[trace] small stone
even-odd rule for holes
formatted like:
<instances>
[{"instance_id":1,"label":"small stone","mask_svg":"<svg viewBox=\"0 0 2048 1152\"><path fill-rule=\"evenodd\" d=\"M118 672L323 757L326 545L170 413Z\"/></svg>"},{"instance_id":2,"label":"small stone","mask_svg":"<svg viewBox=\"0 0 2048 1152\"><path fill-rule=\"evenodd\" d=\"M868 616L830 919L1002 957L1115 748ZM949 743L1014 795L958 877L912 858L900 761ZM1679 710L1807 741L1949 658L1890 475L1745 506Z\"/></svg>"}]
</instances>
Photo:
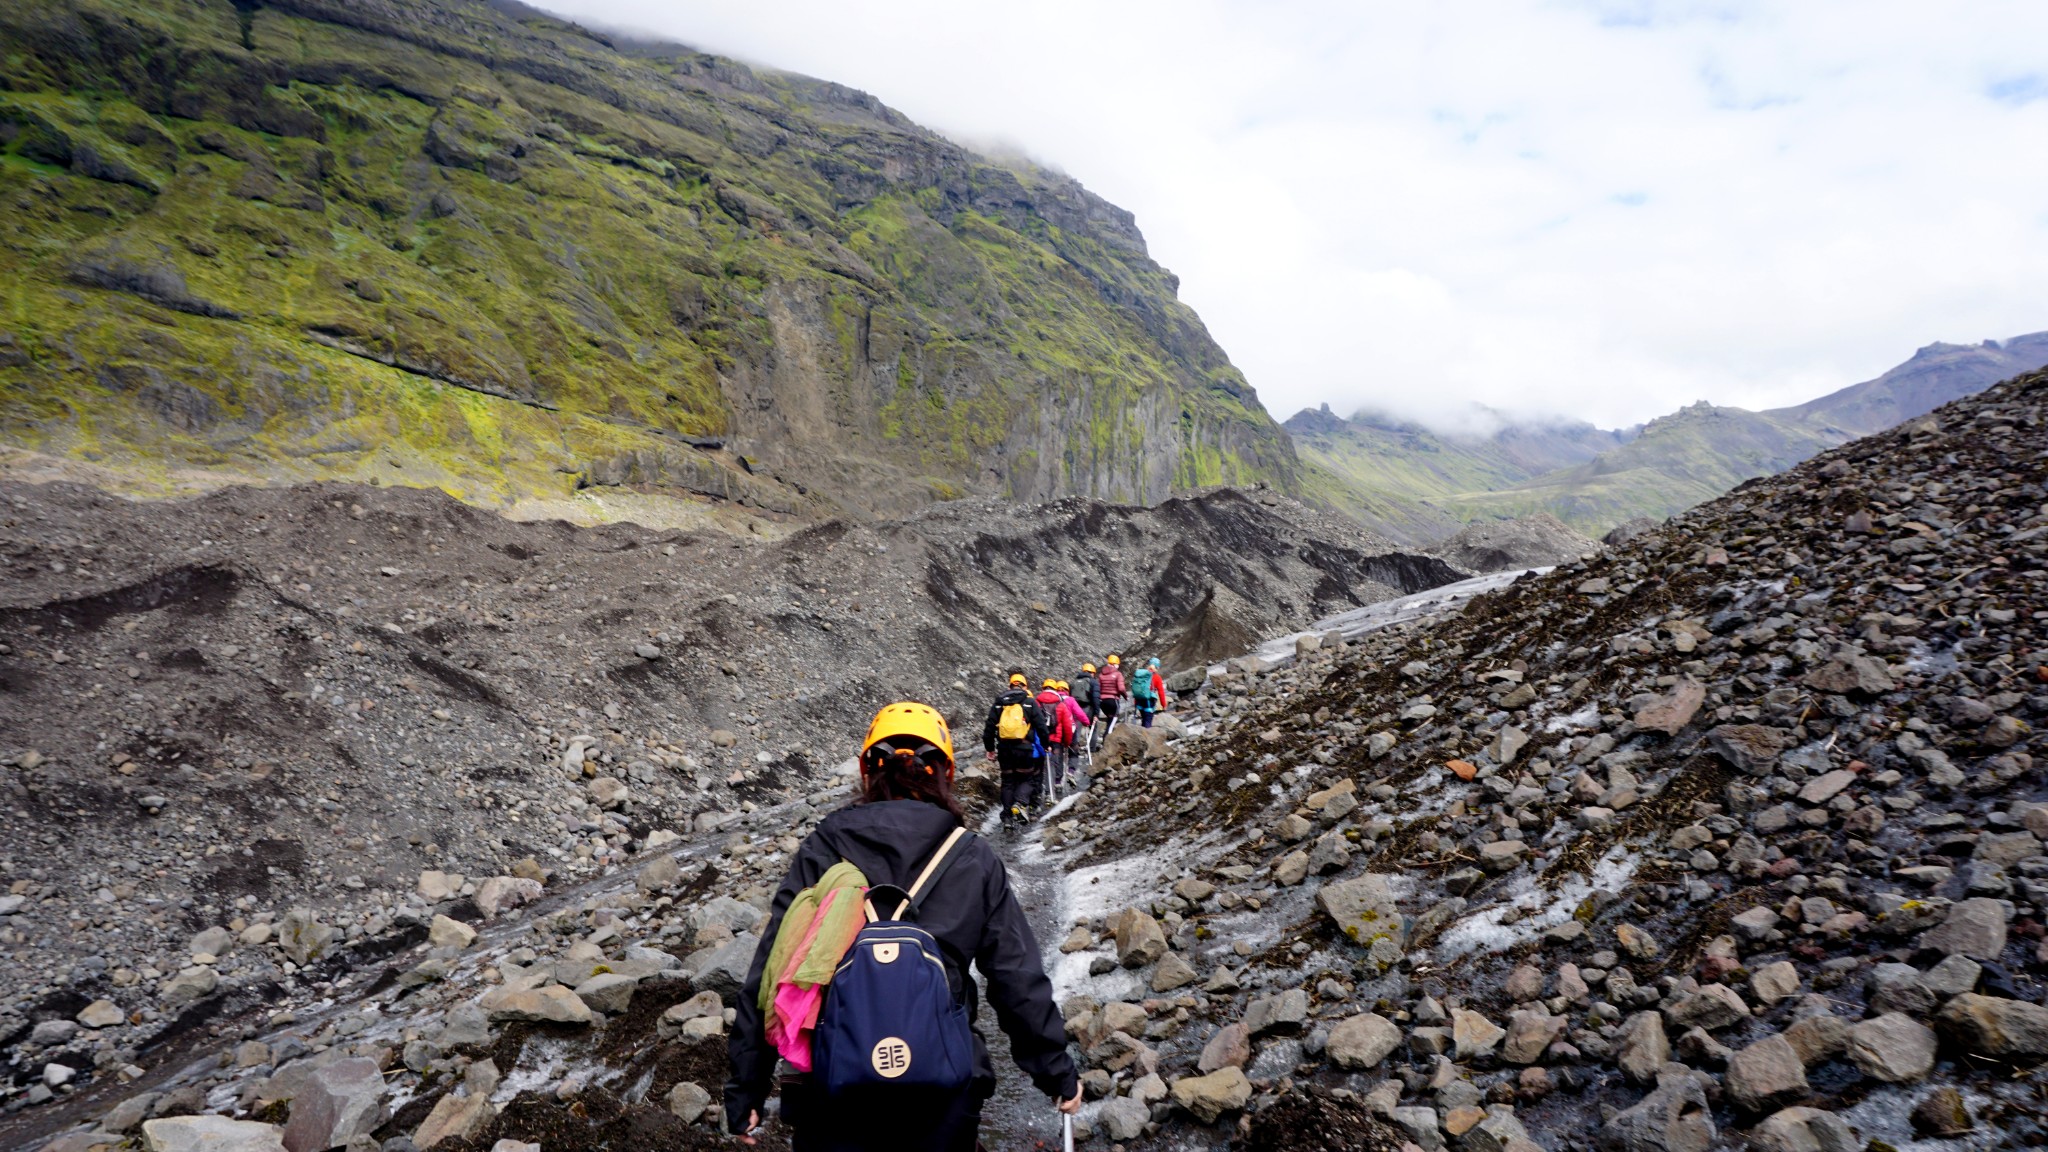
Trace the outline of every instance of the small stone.
<instances>
[{"instance_id":1,"label":"small stone","mask_svg":"<svg viewBox=\"0 0 2048 1152\"><path fill-rule=\"evenodd\" d=\"M516 989L502 985L487 992L476 1002L493 1022L518 1020L570 1024L589 1024L596 1018L591 1009L570 990L558 984L540 988Z\"/></svg>"},{"instance_id":2,"label":"small stone","mask_svg":"<svg viewBox=\"0 0 2048 1152\"><path fill-rule=\"evenodd\" d=\"M1269 1033L1291 1034L1299 1031L1308 1018L1309 1005L1306 991L1296 988L1253 1001L1246 1010L1244 1022L1250 1036L1255 1037Z\"/></svg>"},{"instance_id":3,"label":"small stone","mask_svg":"<svg viewBox=\"0 0 2048 1152\"><path fill-rule=\"evenodd\" d=\"M1698 1027L1711 1032L1728 1027L1751 1015L1749 1008L1733 990L1719 984L1708 984L1666 1012L1671 1024L1681 1029Z\"/></svg>"},{"instance_id":4,"label":"small stone","mask_svg":"<svg viewBox=\"0 0 2048 1152\"><path fill-rule=\"evenodd\" d=\"M1505 1030L1475 1011L1459 1008L1451 1011L1452 1030L1455 1044L1456 1059L1463 1061L1491 1052L1507 1034Z\"/></svg>"},{"instance_id":5,"label":"small stone","mask_svg":"<svg viewBox=\"0 0 2048 1152\"><path fill-rule=\"evenodd\" d=\"M665 1102L670 1112L686 1122L693 1123L702 1117L712 1102L712 1094L694 1082L685 1080L678 1083L670 1090Z\"/></svg>"},{"instance_id":6,"label":"small stone","mask_svg":"<svg viewBox=\"0 0 2048 1152\"><path fill-rule=\"evenodd\" d=\"M1198 972L1177 953L1169 951L1157 962L1151 982L1151 989L1157 993L1165 993L1197 982L1200 978Z\"/></svg>"},{"instance_id":7,"label":"small stone","mask_svg":"<svg viewBox=\"0 0 2048 1152\"><path fill-rule=\"evenodd\" d=\"M1804 1065L1811 1068L1835 1058L1846 1051L1851 1022L1832 1015L1814 1015L1796 1021L1782 1033L1798 1052Z\"/></svg>"},{"instance_id":8,"label":"small stone","mask_svg":"<svg viewBox=\"0 0 2048 1152\"><path fill-rule=\"evenodd\" d=\"M120 1025L127 1019L118 1006L109 1000L101 999L89 1004L78 1012L74 1018L80 1024L87 1028L98 1029Z\"/></svg>"},{"instance_id":9,"label":"small stone","mask_svg":"<svg viewBox=\"0 0 2048 1152\"><path fill-rule=\"evenodd\" d=\"M1628 1078L1639 1084L1646 1084L1655 1080L1658 1070L1670 1059L1671 1049L1661 1016L1656 1011L1638 1012L1624 1023L1619 1040L1617 1063Z\"/></svg>"},{"instance_id":10,"label":"small stone","mask_svg":"<svg viewBox=\"0 0 2048 1152\"><path fill-rule=\"evenodd\" d=\"M1623 923L1616 926L1615 935L1617 943L1623 952L1636 959L1652 959L1661 952L1661 946L1655 938L1645 931L1631 924Z\"/></svg>"},{"instance_id":11,"label":"small stone","mask_svg":"<svg viewBox=\"0 0 2048 1152\"><path fill-rule=\"evenodd\" d=\"M1241 1067L1251 1060L1250 1033L1243 1022L1236 1022L1218 1029L1204 1046L1197 1065L1199 1071L1206 1074L1227 1066Z\"/></svg>"},{"instance_id":12,"label":"small stone","mask_svg":"<svg viewBox=\"0 0 2048 1152\"><path fill-rule=\"evenodd\" d=\"M1325 1044L1325 1055L1338 1067L1349 1070L1361 1070L1378 1066L1402 1041L1401 1029L1378 1014L1364 1013L1347 1018L1331 1029Z\"/></svg>"},{"instance_id":13,"label":"small stone","mask_svg":"<svg viewBox=\"0 0 2048 1152\"><path fill-rule=\"evenodd\" d=\"M1922 1136L1937 1139L1948 1139L1960 1136L1975 1129L1974 1121L1960 1092L1952 1087L1940 1087L1922 1099L1911 1112L1910 1119L1913 1129Z\"/></svg>"},{"instance_id":14,"label":"small stone","mask_svg":"<svg viewBox=\"0 0 2048 1152\"><path fill-rule=\"evenodd\" d=\"M1774 1005L1797 992L1801 984L1797 967L1788 961L1778 961L1763 967L1752 973L1750 983L1752 993L1760 1003L1766 1006Z\"/></svg>"},{"instance_id":15,"label":"small stone","mask_svg":"<svg viewBox=\"0 0 2048 1152\"><path fill-rule=\"evenodd\" d=\"M429 946L436 948L467 949L476 939L476 931L468 925L441 914L435 914L432 919L428 935Z\"/></svg>"},{"instance_id":16,"label":"small stone","mask_svg":"<svg viewBox=\"0 0 2048 1152\"><path fill-rule=\"evenodd\" d=\"M219 976L211 966L192 966L184 969L164 984L160 992L161 998L168 1004L177 1005L202 999L213 994L219 986Z\"/></svg>"}]
</instances>

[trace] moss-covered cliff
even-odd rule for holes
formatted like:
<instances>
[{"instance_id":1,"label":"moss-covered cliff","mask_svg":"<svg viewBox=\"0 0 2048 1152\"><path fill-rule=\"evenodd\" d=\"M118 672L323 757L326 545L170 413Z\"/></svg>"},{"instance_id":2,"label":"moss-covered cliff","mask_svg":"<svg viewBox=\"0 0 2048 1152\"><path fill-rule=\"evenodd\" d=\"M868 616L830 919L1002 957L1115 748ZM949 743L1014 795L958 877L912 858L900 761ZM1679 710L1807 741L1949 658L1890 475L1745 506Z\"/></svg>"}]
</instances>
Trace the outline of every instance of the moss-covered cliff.
<instances>
[{"instance_id":1,"label":"moss-covered cliff","mask_svg":"<svg viewBox=\"0 0 2048 1152\"><path fill-rule=\"evenodd\" d=\"M973 491L1032 498L1075 493L1142 502L1214 482L1297 482L1293 448L1147 252L1130 215L1055 174L972 155L853 90L683 50L619 44L511 4L455 0L11 0L0 12L0 440L142 476L193 470L274 478L351 477L436 486L485 502L605 482L694 491L787 511L887 511Z\"/></svg>"}]
</instances>

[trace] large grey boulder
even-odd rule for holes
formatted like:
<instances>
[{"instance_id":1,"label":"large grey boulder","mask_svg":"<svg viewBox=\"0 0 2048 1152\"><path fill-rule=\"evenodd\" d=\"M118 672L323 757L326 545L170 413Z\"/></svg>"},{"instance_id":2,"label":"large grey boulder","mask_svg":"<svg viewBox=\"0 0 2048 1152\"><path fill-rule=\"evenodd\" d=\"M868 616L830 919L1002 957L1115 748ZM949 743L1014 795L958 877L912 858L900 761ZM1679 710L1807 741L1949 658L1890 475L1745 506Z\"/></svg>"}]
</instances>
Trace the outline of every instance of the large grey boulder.
<instances>
[{"instance_id":1,"label":"large grey boulder","mask_svg":"<svg viewBox=\"0 0 2048 1152\"><path fill-rule=\"evenodd\" d=\"M1134 907L1126 907L1118 917L1114 926L1114 932L1119 961L1125 968L1138 968L1157 961L1167 950L1167 942L1163 930L1152 916Z\"/></svg>"},{"instance_id":2,"label":"large grey boulder","mask_svg":"<svg viewBox=\"0 0 2048 1152\"><path fill-rule=\"evenodd\" d=\"M1705 1076L1681 1065L1669 1064L1658 1074L1658 1087L1637 1104L1617 1114L1599 1129L1595 1143L1606 1152L1705 1152L1719 1137L1708 1106L1707 1089L1710 1082Z\"/></svg>"},{"instance_id":3,"label":"large grey boulder","mask_svg":"<svg viewBox=\"0 0 2048 1152\"><path fill-rule=\"evenodd\" d=\"M1397 948L1405 945L1404 925L1387 876L1369 873L1354 878L1325 885L1315 894L1318 907L1332 920L1339 932L1352 941L1367 946L1380 939L1390 940Z\"/></svg>"},{"instance_id":4,"label":"large grey boulder","mask_svg":"<svg viewBox=\"0 0 2048 1152\"><path fill-rule=\"evenodd\" d=\"M1398 1026L1377 1014L1365 1013L1346 1018L1330 1030L1325 1046L1325 1054L1337 1067L1349 1070L1369 1069L1378 1065L1401 1043L1402 1034Z\"/></svg>"},{"instance_id":5,"label":"large grey boulder","mask_svg":"<svg viewBox=\"0 0 2048 1152\"><path fill-rule=\"evenodd\" d=\"M1952 998L1936 1017L1941 1030L1955 1040L1959 1047L1973 1054L2003 1060L2048 1056L2048 1007L2022 1001L1973 993L1965 993Z\"/></svg>"},{"instance_id":6,"label":"large grey boulder","mask_svg":"<svg viewBox=\"0 0 2048 1152\"><path fill-rule=\"evenodd\" d=\"M1297 988L1259 999L1250 1004L1243 1020L1249 1035L1255 1037L1269 1033L1293 1033L1299 1031L1308 1018L1309 1008L1307 992Z\"/></svg>"},{"instance_id":7,"label":"large grey boulder","mask_svg":"<svg viewBox=\"0 0 2048 1152\"><path fill-rule=\"evenodd\" d=\"M1175 1104L1188 1111L1204 1124L1214 1123L1224 1112L1242 1109L1250 1100L1252 1093L1251 1083L1242 1070L1232 1065L1206 1075L1182 1078L1173 1082L1169 1093Z\"/></svg>"},{"instance_id":8,"label":"large grey boulder","mask_svg":"<svg viewBox=\"0 0 2048 1152\"><path fill-rule=\"evenodd\" d=\"M281 1135L288 1152L318 1152L346 1145L357 1136L370 1134L385 1118L385 1083L376 1061L361 1057L345 1058L311 1071L291 1101L289 1120Z\"/></svg>"},{"instance_id":9,"label":"large grey boulder","mask_svg":"<svg viewBox=\"0 0 2048 1152\"><path fill-rule=\"evenodd\" d=\"M1617 1063L1629 1080L1639 1084L1652 1083L1671 1055L1671 1047L1660 1014L1654 1011L1635 1013L1624 1022L1619 1040Z\"/></svg>"},{"instance_id":10,"label":"large grey boulder","mask_svg":"<svg viewBox=\"0 0 2048 1152\"><path fill-rule=\"evenodd\" d=\"M2005 908L1998 900L1980 897L1962 900L1949 909L1947 918L1939 925L1922 934L1918 942L1922 947L1940 951L1946 955L1960 955L1983 961L1996 960L2005 948L2007 937Z\"/></svg>"},{"instance_id":11,"label":"large grey boulder","mask_svg":"<svg viewBox=\"0 0 2048 1152\"><path fill-rule=\"evenodd\" d=\"M731 940L693 954L685 964L691 975L693 987L716 992L727 1002L736 1000L742 991L760 939L752 932L742 932Z\"/></svg>"},{"instance_id":12,"label":"large grey boulder","mask_svg":"<svg viewBox=\"0 0 2048 1152\"><path fill-rule=\"evenodd\" d=\"M1127 1096L1103 1101L1097 1114L1111 1140L1121 1142L1133 1141L1143 1134L1145 1126L1150 1120L1150 1110L1144 1103Z\"/></svg>"},{"instance_id":13,"label":"large grey boulder","mask_svg":"<svg viewBox=\"0 0 2048 1152\"><path fill-rule=\"evenodd\" d=\"M1937 1040L1934 1031L1904 1013L1892 1012L1855 1024L1850 1030L1848 1052L1850 1060L1868 1076L1882 1081L1898 1083L1918 1081L1931 1071L1935 1063Z\"/></svg>"},{"instance_id":14,"label":"large grey boulder","mask_svg":"<svg viewBox=\"0 0 2048 1152\"><path fill-rule=\"evenodd\" d=\"M1788 1107L1768 1117L1751 1132L1752 1141L1767 1152L1859 1152L1863 1145L1846 1123L1832 1112L1806 1107Z\"/></svg>"},{"instance_id":15,"label":"large grey boulder","mask_svg":"<svg viewBox=\"0 0 2048 1152\"><path fill-rule=\"evenodd\" d=\"M1809 1086L1800 1054L1782 1034L1774 1034L1763 1038L1736 1052L1729 1058L1725 1081L1727 1093L1737 1106L1750 1113L1766 1113L1806 1097Z\"/></svg>"},{"instance_id":16,"label":"large grey boulder","mask_svg":"<svg viewBox=\"0 0 2048 1152\"><path fill-rule=\"evenodd\" d=\"M192 1115L148 1120L143 1123L143 1146L150 1152L286 1152L277 1127L269 1124L235 1120L215 1115Z\"/></svg>"}]
</instances>

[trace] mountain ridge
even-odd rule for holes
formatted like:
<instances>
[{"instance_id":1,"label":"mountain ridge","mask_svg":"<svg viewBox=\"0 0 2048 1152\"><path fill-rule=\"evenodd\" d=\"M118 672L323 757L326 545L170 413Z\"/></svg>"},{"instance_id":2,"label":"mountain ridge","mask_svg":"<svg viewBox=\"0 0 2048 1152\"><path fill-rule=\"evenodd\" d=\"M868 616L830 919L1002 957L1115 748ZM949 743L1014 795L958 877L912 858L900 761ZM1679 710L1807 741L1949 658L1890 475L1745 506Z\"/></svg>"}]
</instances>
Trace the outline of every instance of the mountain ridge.
<instances>
[{"instance_id":1,"label":"mountain ridge","mask_svg":"<svg viewBox=\"0 0 2048 1152\"><path fill-rule=\"evenodd\" d=\"M1583 423L1510 423L1485 437L1440 434L1365 412L1346 421L1323 410L1304 410L1284 422L1307 464L1306 491L1406 543L1422 545L1449 535L1465 524L1546 513L1595 538L1630 518L1662 519L1752 478L1784 470L1816 453L1929 412L1939 405L2048 364L2048 331L1970 345L1931 343L1880 376L1827 393L1800 405L1757 411L1698 402L1633 428L1605 431ZM1549 443L1581 454L1544 472L1512 465L1500 445L1517 437L1550 437Z\"/></svg>"},{"instance_id":2,"label":"mountain ridge","mask_svg":"<svg viewBox=\"0 0 2048 1152\"><path fill-rule=\"evenodd\" d=\"M25 223L0 243L6 324L0 335L0 439L43 454L125 467L143 492L165 472L191 468L246 480L350 479L434 486L497 505L605 482L737 503L774 515L890 514L966 494L1033 500L1076 494L1143 503L1218 483L1296 485L1293 447L1149 253L1133 217L1062 174L979 157L852 88L651 42L629 44L521 6L468 0L285 0L239 9L198 0L32 0L0 13L0 45L16 63L0 95L0 195Z\"/></svg>"}]
</instances>

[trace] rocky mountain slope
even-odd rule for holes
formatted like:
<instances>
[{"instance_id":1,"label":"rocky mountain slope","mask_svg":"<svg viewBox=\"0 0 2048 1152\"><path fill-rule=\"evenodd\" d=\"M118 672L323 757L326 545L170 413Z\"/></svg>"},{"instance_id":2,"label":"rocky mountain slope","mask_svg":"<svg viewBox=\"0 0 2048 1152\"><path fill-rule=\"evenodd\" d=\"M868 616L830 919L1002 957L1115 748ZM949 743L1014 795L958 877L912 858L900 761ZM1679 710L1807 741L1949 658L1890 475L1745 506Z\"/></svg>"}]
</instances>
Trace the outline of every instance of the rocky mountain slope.
<instances>
[{"instance_id":1,"label":"rocky mountain slope","mask_svg":"<svg viewBox=\"0 0 2048 1152\"><path fill-rule=\"evenodd\" d=\"M864 93L666 45L621 44L515 4L463 0L26 0L0 8L0 199L11 222L0 248L0 441L85 466L102 482L157 493L254 480L345 479L443 488L485 505L559 496L579 483L623 485L803 516L893 514L968 493L1037 500L1072 494L1139 503L1217 483L1295 483L1294 450L1147 250L1131 216L1057 173L977 156L913 124Z\"/></svg>"},{"instance_id":2,"label":"rocky mountain slope","mask_svg":"<svg viewBox=\"0 0 2048 1152\"><path fill-rule=\"evenodd\" d=\"M1247 1147L1592 1148L1660 1152L1749 1143L1776 1152L1863 1147L1966 1148L2038 1144L2048 1091L2030 1070L2048 1055L2048 788L2033 752L2048 706L2038 662L2048 610L2048 373L2034 373L1743 487L1609 552L1477 598L1452 618L1391 628L1335 650L1310 636L1287 668L1240 661L1185 719L1208 729L1115 769L1050 836L1089 882L1125 886L1092 901L1073 941L1111 975L1068 1006L1113 1135L1198 1147L1203 1123L1235 1114ZM1159 842L1187 846L1165 859L1126 855ZM1165 1096L1152 1103L1140 1074L1156 1067Z\"/></svg>"},{"instance_id":3,"label":"rocky mountain slope","mask_svg":"<svg viewBox=\"0 0 2048 1152\"><path fill-rule=\"evenodd\" d=\"M1581 425L1527 427L1512 423L1488 438L1443 436L1365 416L1341 421L1324 412L1302 412L1285 423L1310 469L1306 482L1317 497L1402 540L1421 545L1448 535L1466 523L1545 512L1594 537L1631 518L1659 519L1720 494L1750 478L1780 471L1826 448L1877 432L1997 382L2048 364L2048 332L1966 346L1933 343L1876 379L1855 384L1799 406L1755 412L1701 402L1636 428L1608 432ZM1532 444L1548 451L1534 455L1520 448Z\"/></svg>"},{"instance_id":4,"label":"rocky mountain slope","mask_svg":"<svg viewBox=\"0 0 2048 1152\"><path fill-rule=\"evenodd\" d=\"M1519 519L1476 522L1432 547L1434 551L1459 568L1481 574L1557 565L1574 561L1598 552L1602 543L1581 535L1548 514L1539 512Z\"/></svg>"},{"instance_id":5,"label":"rocky mountain slope","mask_svg":"<svg viewBox=\"0 0 2048 1152\"><path fill-rule=\"evenodd\" d=\"M1285 664L1234 660L1150 732L1122 728L1096 763L1096 783L1004 850L1041 938L1086 1075L1083 1137L1096 1147L1693 1151L1747 1141L1772 1152L2033 1145L2043 1138L2048 972L2048 788L2031 754L2048 707L2037 659L2048 609L2048 374L2034 374L1750 484L1597 556L1457 603L1457 614L1334 641L1306 635ZM300 1147L400 1139L420 1148L483 1149L510 1138L553 1149L710 1147L724 1023L765 894L799 837L844 790L781 795L796 767L726 761L757 807L682 824L671 799L708 748L632 742L659 723L628 690L590 685L625 713L591 745L531 728L524 757L454 785L466 825L514 841L537 810L569 817L545 888L522 861L507 875L453 881L443 862L488 872L504 855L402 856L385 937L362 931L384 905L345 885L304 911L155 904L207 860L190 794L235 760L154 743L14 758L15 805L57 836L94 798L95 759L183 788L112 835L23 861L4 931L40 962L110 938L109 952L18 978L7 1138L56 1130L64 1152L132 1138L166 1148L202 1129ZM10 693L31 623L110 667L42 651L31 673L79 694L97 677L176 664L113 649L207 616L206 602L148 592L126 616L50 608L10 625ZM421 767L475 763L456 751L485 705L462 699L422 650L429 701L350 689L330 726L387 738L450 724ZM1008 1152L1047 1139L1046 1108L1009 1088L992 1105L990 1146ZM397 631L318 621L333 643L417 644L421 603ZM557 530L606 547L626 589L660 542ZM572 662L531 706L566 736L578 679ZM811 549L772 552L720 582L737 591ZM949 570L1017 573L995 542ZM392 521L325 504L355 540ZM111 965L132 932L161 977ZM599 749L627 765L592 780L568 765ZM281 890L306 891L282 859L263 873ZM842 547L906 548L850 528ZM325 840L311 872L349 865Z\"/></svg>"}]
</instances>

